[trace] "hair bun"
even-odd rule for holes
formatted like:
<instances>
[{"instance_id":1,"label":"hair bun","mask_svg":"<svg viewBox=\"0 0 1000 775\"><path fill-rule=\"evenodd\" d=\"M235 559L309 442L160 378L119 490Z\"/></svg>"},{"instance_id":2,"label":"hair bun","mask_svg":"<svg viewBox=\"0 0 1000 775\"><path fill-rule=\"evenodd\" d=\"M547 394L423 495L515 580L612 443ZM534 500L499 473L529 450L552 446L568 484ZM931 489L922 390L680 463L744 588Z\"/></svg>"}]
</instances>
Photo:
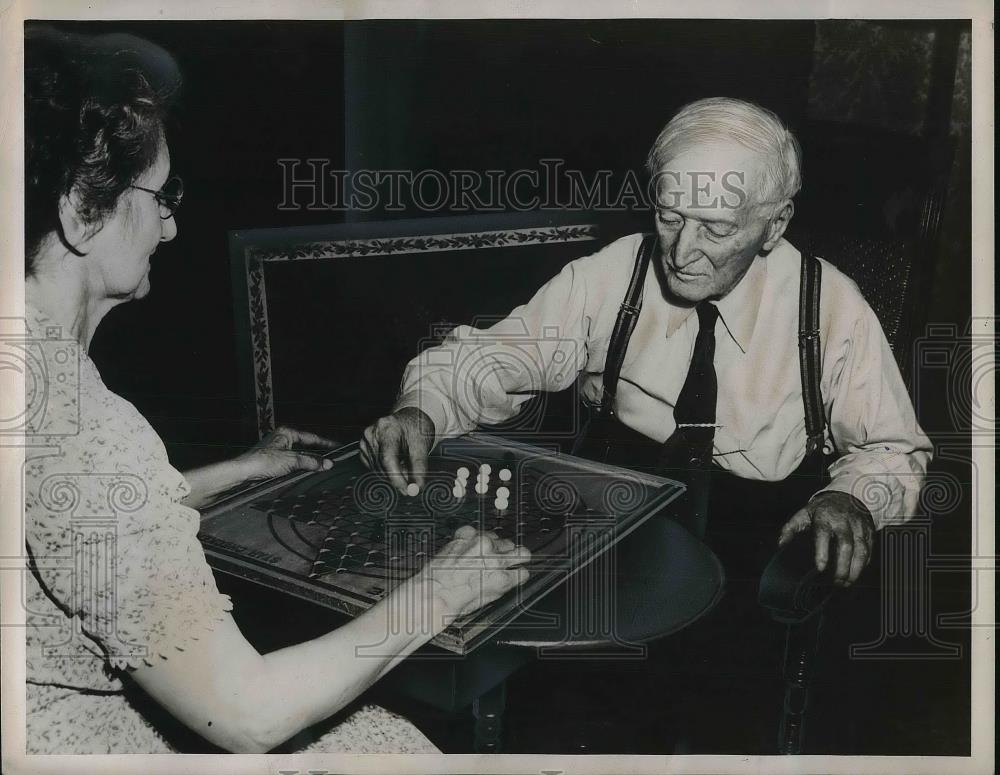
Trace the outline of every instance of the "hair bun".
<instances>
[{"instance_id":1,"label":"hair bun","mask_svg":"<svg viewBox=\"0 0 1000 775\"><path fill-rule=\"evenodd\" d=\"M159 47L128 34L91 37L64 32L47 25L28 24L25 37L26 273L32 273L32 260L47 235L57 233L65 246L73 250L62 235L58 212L61 196L76 191L79 214L87 223L99 223L113 212L121 195L144 172L155 163L164 139L164 99L178 89L179 72L173 59Z\"/></svg>"}]
</instances>

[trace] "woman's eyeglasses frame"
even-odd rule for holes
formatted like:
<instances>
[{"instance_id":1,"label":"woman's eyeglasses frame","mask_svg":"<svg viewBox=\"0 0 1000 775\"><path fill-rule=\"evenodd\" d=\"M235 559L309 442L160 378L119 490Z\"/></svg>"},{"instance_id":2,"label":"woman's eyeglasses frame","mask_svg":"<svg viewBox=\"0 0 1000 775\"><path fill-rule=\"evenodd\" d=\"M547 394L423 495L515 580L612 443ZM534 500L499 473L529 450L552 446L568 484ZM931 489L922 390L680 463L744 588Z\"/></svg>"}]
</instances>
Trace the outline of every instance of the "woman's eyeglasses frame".
<instances>
[{"instance_id":1,"label":"woman's eyeglasses frame","mask_svg":"<svg viewBox=\"0 0 1000 775\"><path fill-rule=\"evenodd\" d=\"M179 207L183 197L183 182L179 176L171 176L166 182L162 188L158 190L151 189L131 184L129 188L151 193L160 207L160 217L163 221L172 218Z\"/></svg>"}]
</instances>

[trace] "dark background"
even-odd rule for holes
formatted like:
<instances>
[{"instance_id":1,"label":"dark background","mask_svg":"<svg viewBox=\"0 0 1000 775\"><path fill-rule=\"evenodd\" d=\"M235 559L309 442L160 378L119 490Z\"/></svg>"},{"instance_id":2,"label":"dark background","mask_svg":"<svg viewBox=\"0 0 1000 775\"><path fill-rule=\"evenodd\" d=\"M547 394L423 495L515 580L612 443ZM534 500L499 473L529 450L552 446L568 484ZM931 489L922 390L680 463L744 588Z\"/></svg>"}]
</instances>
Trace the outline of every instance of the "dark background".
<instances>
[{"instance_id":1,"label":"dark background","mask_svg":"<svg viewBox=\"0 0 1000 775\"><path fill-rule=\"evenodd\" d=\"M284 192L278 158L330 158L330 169L538 169L538 159L556 157L588 175L599 169L640 171L652 139L677 107L705 93L733 94L761 101L794 125L804 120L814 32L812 23L639 22L365 22L347 25L318 22L237 22L82 24L79 29L132 32L160 44L176 57L185 80L172 113L170 144L175 168L185 179L186 192L175 241L157 251L152 277L155 290L146 300L114 309L96 336L91 350L109 387L128 397L152 421L180 465L214 459L231 440L251 441L237 422L241 414L226 240L229 230L340 222L346 218L412 217L416 212L362 213L277 209ZM333 384L353 380L349 363L322 369ZM373 268L365 292L377 308L378 269ZM499 298L506 296L502 274L487 278ZM356 418L359 428L387 406ZM381 380L398 384L399 374L386 372Z\"/></svg>"},{"instance_id":2,"label":"dark background","mask_svg":"<svg viewBox=\"0 0 1000 775\"><path fill-rule=\"evenodd\" d=\"M856 22L623 20L619 21L365 22L129 22L64 24L64 28L93 32L129 32L153 40L174 55L185 78L172 113L169 136L174 168L185 179L185 201L177 217L179 236L156 253L149 298L114 309L99 330L90 351L109 387L132 401L156 428L179 468L223 458L253 440L242 421L249 408L241 398L226 236L232 230L336 223L344 220L413 217L415 213L278 210L283 194L279 158L324 158L335 169L537 169L539 159L557 157L585 173L603 169L639 171L650 143L673 111L692 99L716 93L752 99L778 112L805 139L812 123L914 140L937 134L956 141L941 240L924 303L928 320L966 332L970 314L970 135L967 25ZM818 722L839 730L820 739L820 749L852 753L967 753L969 665L967 647L961 660L854 663ZM968 489L964 502L935 527L935 550L969 553L971 481L967 431L947 408L957 384L947 375L924 385L917 408L936 441L955 441L950 470ZM690 711L714 726L713 750L753 751L746 726L726 716L728 687L688 686L700 699ZM558 693L536 703L529 686L512 687L510 725L526 750L545 750L539 730L555 724ZM266 640L277 615L290 636L317 622L313 612L266 598L240 626ZM329 385L332 396L363 394L350 363L319 363L305 378ZM935 611L956 611L968 605L968 574L952 573L935 602ZM460 751L459 726L410 707L409 712L441 744ZM353 292L370 300L370 315L380 315L380 265L352 276ZM958 34L959 60L950 60L951 90L942 106L937 42ZM815 216L838 204L818 198L806 164L803 208ZM380 350L360 319L349 331L327 331L326 337L353 336L356 349ZM351 402L353 433L390 407ZM380 396L399 381L397 365L364 375ZM476 295L510 296L503 273L493 273ZM806 157L823 161L824 147L806 145ZM949 631L945 639L967 644L967 633ZM662 738L642 750L661 752ZM413 331L413 352L425 331Z\"/></svg>"},{"instance_id":3,"label":"dark background","mask_svg":"<svg viewBox=\"0 0 1000 775\"><path fill-rule=\"evenodd\" d=\"M942 111L947 127L931 127L935 27L902 23L648 20L574 21L197 22L78 23L64 27L93 32L127 31L158 43L176 58L184 80L171 114L170 143L175 170L186 179L185 202L177 217L178 236L154 257L153 292L146 300L116 308L97 332L91 351L108 385L134 402L161 434L179 466L204 462L228 453L231 443L249 443L237 365L227 245L229 231L423 216L411 207L399 212L277 208L284 196L281 158L328 159L330 169L538 170L539 159L558 158L588 176L600 169L640 172L651 140L678 106L706 94L725 94L752 99L778 112L800 135L807 155L798 221L829 209L828 223L841 224L843 199L824 198L810 175L831 158L823 147L831 131L882 133L881 148L943 130L957 142L935 276L927 297L928 320L966 327L970 308L968 36L963 32L953 103ZM471 289L480 305L505 306L522 301L495 272ZM318 366L332 390L354 378L348 364ZM610 226L611 234L649 226L644 213L632 212ZM377 309L381 265L373 265L363 290ZM388 407L372 407L352 417L355 431ZM394 370L372 375L371 386L399 381ZM859 211L843 229L858 229ZM881 150L864 162L876 167ZM363 324L351 335L365 337Z\"/></svg>"}]
</instances>

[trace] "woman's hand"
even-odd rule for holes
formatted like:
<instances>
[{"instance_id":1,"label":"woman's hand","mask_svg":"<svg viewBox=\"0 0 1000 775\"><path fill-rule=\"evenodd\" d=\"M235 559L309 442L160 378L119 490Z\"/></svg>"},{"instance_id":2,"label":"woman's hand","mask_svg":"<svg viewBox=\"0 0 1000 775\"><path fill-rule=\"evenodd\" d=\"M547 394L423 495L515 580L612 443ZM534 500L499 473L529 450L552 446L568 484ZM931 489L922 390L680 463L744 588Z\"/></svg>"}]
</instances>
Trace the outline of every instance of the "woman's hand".
<instances>
[{"instance_id":1,"label":"woman's hand","mask_svg":"<svg viewBox=\"0 0 1000 775\"><path fill-rule=\"evenodd\" d=\"M282 427L270 433L247 452L235 458L185 471L184 475L190 487L190 492L183 500L184 505L197 509L212 505L233 489L248 481L265 480L301 470L308 471L326 470L332 467L332 461L325 459L314 453L296 451L296 447L307 447L333 449L340 445L317 435Z\"/></svg>"},{"instance_id":2,"label":"woman's hand","mask_svg":"<svg viewBox=\"0 0 1000 775\"><path fill-rule=\"evenodd\" d=\"M456 618L482 607L498 599L511 589L527 580L530 572L522 566L530 560L531 552L507 539L501 539L493 532L481 533L471 526L463 526L456 531L454 539L448 544L411 580L429 604L433 619L431 624L434 634L439 633Z\"/></svg>"},{"instance_id":3,"label":"woman's hand","mask_svg":"<svg viewBox=\"0 0 1000 775\"><path fill-rule=\"evenodd\" d=\"M341 445L315 434L284 427L280 427L267 435L250 450L236 458L243 480L271 479L297 471L311 471L326 470L332 467L332 461L312 452L301 451L303 447L318 448L331 450Z\"/></svg>"}]
</instances>

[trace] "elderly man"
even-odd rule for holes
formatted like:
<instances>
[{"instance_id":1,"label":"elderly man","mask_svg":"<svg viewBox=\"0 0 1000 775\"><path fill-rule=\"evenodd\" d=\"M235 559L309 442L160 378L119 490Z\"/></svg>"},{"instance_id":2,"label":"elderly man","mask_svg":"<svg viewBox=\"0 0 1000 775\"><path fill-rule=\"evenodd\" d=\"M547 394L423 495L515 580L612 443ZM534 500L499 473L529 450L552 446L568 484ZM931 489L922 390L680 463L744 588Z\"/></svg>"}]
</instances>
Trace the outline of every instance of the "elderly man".
<instances>
[{"instance_id":1,"label":"elderly man","mask_svg":"<svg viewBox=\"0 0 1000 775\"><path fill-rule=\"evenodd\" d=\"M733 523L765 502L742 484L790 482L801 492L766 501L784 512L769 515L769 547L812 528L817 568L832 566L837 583L852 584L869 561L874 530L913 513L932 447L919 425L881 326L853 282L828 263L805 257L782 237L794 212L793 198L800 187L800 149L793 135L773 113L751 103L727 98L709 98L684 106L659 134L647 159L656 194L655 238L631 235L569 265L505 320L483 331L460 325L442 345L422 353L408 365L394 411L364 431L361 450L368 463L386 470L401 490L411 478L419 481L429 452L438 440L511 418L533 393L566 389L577 379L586 402L603 407L601 428L591 428L590 453L634 467L650 464L692 482L687 509L705 512L704 488L711 491L710 527L722 512ZM534 361L524 359L524 331L536 337ZM824 479L802 474L808 469L823 471ZM814 463L826 451L825 466Z\"/></svg>"}]
</instances>

